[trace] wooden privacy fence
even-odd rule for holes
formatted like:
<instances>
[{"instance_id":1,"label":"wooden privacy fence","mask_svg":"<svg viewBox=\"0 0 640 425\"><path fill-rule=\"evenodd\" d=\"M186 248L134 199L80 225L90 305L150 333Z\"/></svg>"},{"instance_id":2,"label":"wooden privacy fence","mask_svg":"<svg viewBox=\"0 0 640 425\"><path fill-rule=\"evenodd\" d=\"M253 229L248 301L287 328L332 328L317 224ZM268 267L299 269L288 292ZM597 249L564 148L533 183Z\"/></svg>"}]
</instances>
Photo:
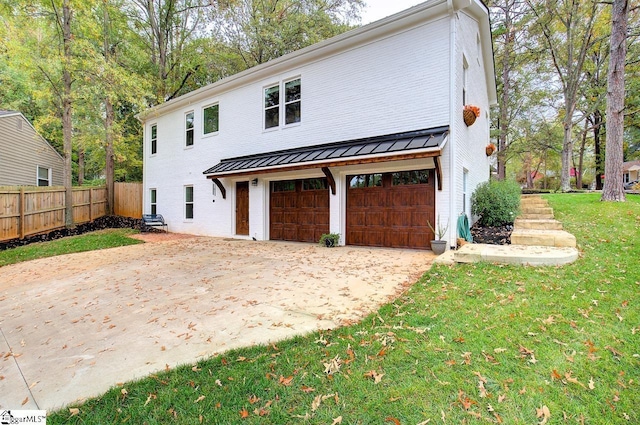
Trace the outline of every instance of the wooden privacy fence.
<instances>
[{"instance_id":1,"label":"wooden privacy fence","mask_svg":"<svg viewBox=\"0 0 640 425\"><path fill-rule=\"evenodd\" d=\"M142 183L114 183L114 214L119 216L135 218L142 218L143 190Z\"/></svg>"},{"instance_id":2,"label":"wooden privacy fence","mask_svg":"<svg viewBox=\"0 0 640 425\"><path fill-rule=\"evenodd\" d=\"M17 187L13 188L0 188L0 241L24 237L49 231L65 226L65 190L61 187ZM107 192L105 187L86 188L80 187L73 189L73 210L74 224L88 222L105 215L107 210Z\"/></svg>"}]
</instances>

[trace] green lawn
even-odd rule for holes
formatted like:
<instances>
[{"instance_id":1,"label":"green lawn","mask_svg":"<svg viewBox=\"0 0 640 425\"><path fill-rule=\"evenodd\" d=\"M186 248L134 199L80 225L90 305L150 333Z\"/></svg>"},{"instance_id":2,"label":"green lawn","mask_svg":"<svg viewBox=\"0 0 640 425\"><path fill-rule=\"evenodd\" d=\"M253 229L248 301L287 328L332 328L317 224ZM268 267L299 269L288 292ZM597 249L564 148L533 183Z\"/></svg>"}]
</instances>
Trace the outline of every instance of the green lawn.
<instances>
[{"instance_id":1,"label":"green lawn","mask_svg":"<svg viewBox=\"0 0 640 425\"><path fill-rule=\"evenodd\" d=\"M107 229L81 235L63 238L46 242L36 243L2 251L0 251L0 267L7 265L25 261L65 254L95 250L141 243L143 242L129 237L129 235L139 232L131 229Z\"/></svg>"},{"instance_id":2,"label":"green lawn","mask_svg":"<svg viewBox=\"0 0 640 425\"><path fill-rule=\"evenodd\" d=\"M221 424L458 424L469 423L542 424L640 424L640 197L630 197L627 203L602 204L597 194L548 195L557 216L576 237L584 255L574 264L560 268L537 268L481 264L433 267L407 293L356 325L267 345L232 351L197 364L162 372L140 381L126 383L84 404L49 414L48 423Z\"/></svg>"}]
</instances>

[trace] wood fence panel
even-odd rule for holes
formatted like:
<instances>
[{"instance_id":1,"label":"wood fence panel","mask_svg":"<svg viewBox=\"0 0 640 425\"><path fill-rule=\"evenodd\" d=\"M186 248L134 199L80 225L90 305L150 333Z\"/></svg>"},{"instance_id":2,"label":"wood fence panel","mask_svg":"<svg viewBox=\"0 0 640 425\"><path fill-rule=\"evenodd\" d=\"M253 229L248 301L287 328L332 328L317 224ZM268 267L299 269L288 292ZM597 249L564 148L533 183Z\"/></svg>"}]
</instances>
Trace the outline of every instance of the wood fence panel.
<instances>
[{"instance_id":1,"label":"wood fence panel","mask_svg":"<svg viewBox=\"0 0 640 425\"><path fill-rule=\"evenodd\" d=\"M143 188L142 183L115 183L114 188L114 214L119 216L135 218L142 218L143 202Z\"/></svg>"},{"instance_id":2,"label":"wood fence panel","mask_svg":"<svg viewBox=\"0 0 640 425\"><path fill-rule=\"evenodd\" d=\"M47 232L65 226L65 189L60 187L6 187L0 189L0 241L13 239ZM105 186L95 188L73 188L73 198L74 224L92 221L107 214L107 192Z\"/></svg>"}]
</instances>

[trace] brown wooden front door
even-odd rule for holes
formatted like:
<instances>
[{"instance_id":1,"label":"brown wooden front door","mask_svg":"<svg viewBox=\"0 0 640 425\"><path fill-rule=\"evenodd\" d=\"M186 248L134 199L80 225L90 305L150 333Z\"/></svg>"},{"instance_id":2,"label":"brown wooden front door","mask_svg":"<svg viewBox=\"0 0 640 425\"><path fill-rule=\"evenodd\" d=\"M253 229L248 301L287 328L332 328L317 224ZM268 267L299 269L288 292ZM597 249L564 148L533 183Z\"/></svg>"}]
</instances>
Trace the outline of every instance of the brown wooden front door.
<instances>
[{"instance_id":1,"label":"brown wooden front door","mask_svg":"<svg viewBox=\"0 0 640 425\"><path fill-rule=\"evenodd\" d=\"M293 180L271 182L270 195L270 240L279 240L307 242L317 242L322 234L329 232L329 191L326 179L322 178L315 179Z\"/></svg>"},{"instance_id":2,"label":"brown wooden front door","mask_svg":"<svg viewBox=\"0 0 640 425\"><path fill-rule=\"evenodd\" d=\"M422 170L402 172L347 176L346 243L352 245L407 248L430 249L430 241L434 238L427 222L434 223L435 207L435 180L433 170Z\"/></svg>"},{"instance_id":3,"label":"brown wooden front door","mask_svg":"<svg viewBox=\"0 0 640 425\"><path fill-rule=\"evenodd\" d=\"M249 235L249 182L236 182L236 235Z\"/></svg>"}]
</instances>

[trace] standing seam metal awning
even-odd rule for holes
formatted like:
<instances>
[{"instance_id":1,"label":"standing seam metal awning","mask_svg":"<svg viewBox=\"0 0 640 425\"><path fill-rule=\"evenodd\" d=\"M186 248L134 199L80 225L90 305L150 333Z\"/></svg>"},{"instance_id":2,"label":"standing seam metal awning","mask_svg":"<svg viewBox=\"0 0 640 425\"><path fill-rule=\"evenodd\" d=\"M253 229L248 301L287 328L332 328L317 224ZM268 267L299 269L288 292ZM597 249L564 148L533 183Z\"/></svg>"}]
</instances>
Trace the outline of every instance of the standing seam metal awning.
<instances>
[{"instance_id":1,"label":"standing seam metal awning","mask_svg":"<svg viewBox=\"0 0 640 425\"><path fill-rule=\"evenodd\" d=\"M208 178L215 179L230 176L284 171L288 169L317 168L334 164L345 165L367 162L379 162L397 159L403 159L403 155L414 156L418 157L439 156L442 148L446 142L449 131L448 126L393 134L319 145L290 149L234 158L224 159L218 164L203 172Z\"/></svg>"}]
</instances>

